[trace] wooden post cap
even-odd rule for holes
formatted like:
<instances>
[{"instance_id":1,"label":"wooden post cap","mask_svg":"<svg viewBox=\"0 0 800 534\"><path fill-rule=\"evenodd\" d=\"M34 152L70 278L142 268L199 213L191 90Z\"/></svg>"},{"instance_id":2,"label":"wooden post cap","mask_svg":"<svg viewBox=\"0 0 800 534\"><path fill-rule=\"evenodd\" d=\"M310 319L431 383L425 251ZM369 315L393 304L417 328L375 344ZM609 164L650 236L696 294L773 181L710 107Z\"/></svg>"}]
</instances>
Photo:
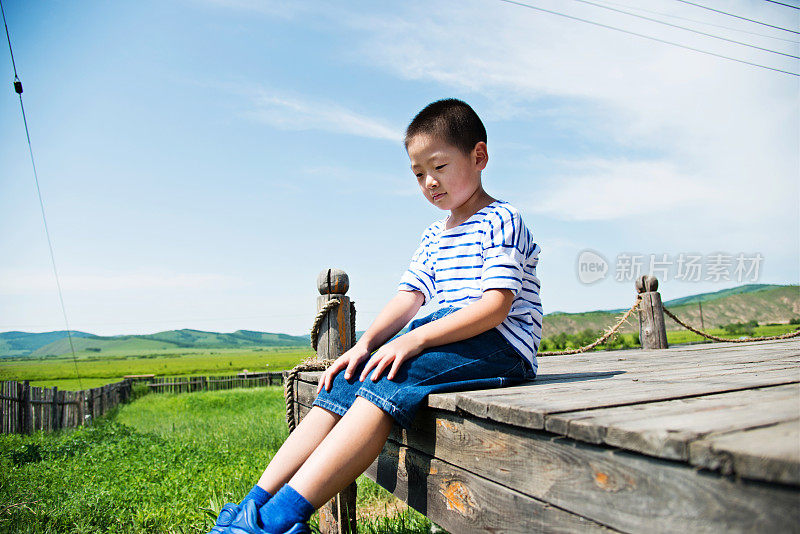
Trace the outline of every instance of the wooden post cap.
<instances>
[{"instance_id":1,"label":"wooden post cap","mask_svg":"<svg viewBox=\"0 0 800 534\"><path fill-rule=\"evenodd\" d=\"M648 292L652 292L657 291L658 287L658 282L657 278L651 275L643 275L636 279L635 285L638 293Z\"/></svg>"},{"instance_id":2,"label":"wooden post cap","mask_svg":"<svg viewBox=\"0 0 800 534\"><path fill-rule=\"evenodd\" d=\"M349 288L349 277L342 269L331 268L322 271L318 276L317 281L318 290L321 295L334 294L345 294Z\"/></svg>"}]
</instances>

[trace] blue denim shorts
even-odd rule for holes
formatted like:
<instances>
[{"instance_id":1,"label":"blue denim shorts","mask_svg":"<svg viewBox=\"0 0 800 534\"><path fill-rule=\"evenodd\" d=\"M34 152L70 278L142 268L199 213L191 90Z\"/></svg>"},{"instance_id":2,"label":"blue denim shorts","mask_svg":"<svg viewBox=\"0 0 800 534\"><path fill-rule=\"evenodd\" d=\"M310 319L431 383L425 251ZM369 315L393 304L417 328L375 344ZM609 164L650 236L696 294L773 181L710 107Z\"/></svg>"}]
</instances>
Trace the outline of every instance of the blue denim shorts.
<instances>
[{"instance_id":1,"label":"blue denim shorts","mask_svg":"<svg viewBox=\"0 0 800 534\"><path fill-rule=\"evenodd\" d=\"M392 380L387 379L388 369L373 383L369 374L363 382L359 381L359 377L368 360L361 363L348 381L344 377L343 369L333 379L330 391L322 389L313 402L313 406L318 406L343 416L358 396L365 398L391 415L400 426L407 429L428 394L432 393L503 387L535 378L535 374L530 365L513 347L495 327L485 332L464 340L429 348L403 363ZM456 307L446 307L410 323L408 331L457 311Z\"/></svg>"}]
</instances>

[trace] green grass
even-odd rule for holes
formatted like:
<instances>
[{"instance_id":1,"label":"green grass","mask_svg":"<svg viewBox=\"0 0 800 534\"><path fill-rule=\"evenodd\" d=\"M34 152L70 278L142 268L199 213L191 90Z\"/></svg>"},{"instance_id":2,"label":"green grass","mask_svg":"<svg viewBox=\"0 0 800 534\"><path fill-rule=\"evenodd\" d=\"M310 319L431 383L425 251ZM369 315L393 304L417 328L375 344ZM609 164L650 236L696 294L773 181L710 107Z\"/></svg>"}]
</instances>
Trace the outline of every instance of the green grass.
<instances>
[{"instance_id":1,"label":"green grass","mask_svg":"<svg viewBox=\"0 0 800 534\"><path fill-rule=\"evenodd\" d=\"M245 369L252 371L278 371L291 368L314 352L310 349L285 348L280 349L180 349L144 351L137 353L81 354L77 360L78 372L81 378L81 385L76 376L75 363L70 356L34 359L30 358L0 359L0 380L29 380L31 385L51 387L56 386L64 390L76 390L96 387L121 380L125 374L154 374L158 376L219 375L235 374Z\"/></svg>"},{"instance_id":2,"label":"green grass","mask_svg":"<svg viewBox=\"0 0 800 534\"><path fill-rule=\"evenodd\" d=\"M680 326L680 330L667 331L667 341L669 346L690 343L703 342L715 342L692 332ZM594 348L593 351L612 350L619 350L625 348L632 348L639 349L640 347L636 340L635 334L618 334L608 341L616 340L611 343L607 342ZM799 325L779 324L775 325L762 325L754 328L754 337L762 337L780 335L797 330ZM742 334L732 334L721 328L710 328L703 331L725 339L739 339ZM578 348L579 344L573 341L567 342L567 348ZM547 346L546 351L562 350ZM674 322L670 318L666 318L670 327ZM621 341L624 338L628 347L622 346ZM592 341L603 333L598 331ZM544 338L549 342L551 338Z\"/></svg>"},{"instance_id":3,"label":"green grass","mask_svg":"<svg viewBox=\"0 0 800 534\"><path fill-rule=\"evenodd\" d=\"M88 427L47 434L39 432L31 436L0 435L0 533L206 533L224 502L242 500L287 435L281 388L272 387L179 394L147 395L118 408ZM430 532L430 522L410 509L393 518L360 523L360 532ZM359 505L376 508L392 499L387 492L364 477L359 478Z\"/></svg>"},{"instance_id":4,"label":"green grass","mask_svg":"<svg viewBox=\"0 0 800 534\"><path fill-rule=\"evenodd\" d=\"M669 344L677 344L695 342L705 340L713 342L680 326L680 330L667 332L667 339ZM781 335L796 330L798 325L777 324L779 325L763 325L754 328L754 337ZM737 339L742 336L739 334L731 334L721 328L704 329L705 333L728 339ZM675 324L671 318L666 317L665 320L669 323Z\"/></svg>"}]
</instances>

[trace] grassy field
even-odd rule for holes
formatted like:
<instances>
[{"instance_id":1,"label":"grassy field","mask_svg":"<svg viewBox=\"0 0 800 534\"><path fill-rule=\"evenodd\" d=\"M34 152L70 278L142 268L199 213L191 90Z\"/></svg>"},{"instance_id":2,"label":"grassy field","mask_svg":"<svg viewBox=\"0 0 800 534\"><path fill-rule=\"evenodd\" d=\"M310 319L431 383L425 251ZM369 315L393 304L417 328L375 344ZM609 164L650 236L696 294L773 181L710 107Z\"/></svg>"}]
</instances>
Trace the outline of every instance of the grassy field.
<instances>
[{"instance_id":1,"label":"grassy field","mask_svg":"<svg viewBox=\"0 0 800 534\"><path fill-rule=\"evenodd\" d=\"M595 348L595 351L603 350L636 349L641 347L638 340L638 334L618 334L610 338L606 343ZM681 327L680 330L667 331L667 340L669 346L691 343L704 342L715 342L701 336ZM799 325L778 324L780 325L764 325L753 328L753 337L762 337L779 335L797 330ZM574 336L566 336L571 339L566 343L565 349L577 348L593 341L603 333L595 330L587 339L582 336L577 340ZM709 334L726 339L739 339L741 334L732 334L722 328L712 328L704 330ZM562 350L553 345L552 340L559 336L545 338L540 351L549 351ZM673 322L667 317L668 325ZM567 334L558 334L562 336Z\"/></svg>"},{"instance_id":2,"label":"grassy field","mask_svg":"<svg viewBox=\"0 0 800 534\"><path fill-rule=\"evenodd\" d=\"M49 434L38 433L32 436L0 435L0 533L206 533L224 502L239 501L252 486L287 435L281 388L271 387L181 394L147 395L117 409L88 427ZM380 517L380 510L394 507L392 495L362 476L359 482L359 509L367 515L359 521L359 532L375 533L430 532L430 522L409 508L389 517Z\"/></svg>"},{"instance_id":3,"label":"grassy field","mask_svg":"<svg viewBox=\"0 0 800 534\"><path fill-rule=\"evenodd\" d=\"M798 325L778 324L780 325L763 325L754 328L754 333L753 337L772 336L779 335L797 330ZM681 327L680 330L667 332L667 339L669 344L677 344L695 342L701 341L707 339ZM721 328L710 328L703 331L713 335L728 339L738 339L740 335L733 335ZM674 323L670 317L664 317L670 327L670 323Z\"/></svg>"},{"instance_id":4,"label":"grassy field","mask_svg":"<svg viewBox=\"0 0 800 534\"><path fill-rule=\"evenodd\" d=\"M56 386L63 390L77 390L100 386L121 380L126 374L154 374L158 376L219 375L235 374L245 369L252 371L278 371L291 368L304 359L313 355L310 347L306 349L287 348L241 349L192 349L140 351L133 353L124 352L99 354L85 353L78 354L77 365L81 383L77 380L75 365L71 356L64 356L45 358L0 358L0 380L29 380L32 385L49 387Z\"/></svg>"},{"instance_id":5,"label":"grassy field","mask_svg":"<svg viewBox=\"0 0 800 534\"><path fill-rule=\"evenodd\" d=\"M0 380L29 380L32 385L49 387L56 386L63 390L75 390L91 388L118 381L126 374L153 374L160 376L221 375L234 374L246 369L250 371L278 371L291 368L304 359L314 355L310 348L187 349L160 349L130 353L123 351L102 353L82 352L78 354L77 365L81 381L76 378L75 364L70 356L30 358L26 357L0 359ZM702 337L682 328L666 332L669 345L703 341ZM798 325L759 325L754 332L754 336L769 336L781 334L797 329ZM735 339L740 335L732 335L719 327L707 331L713 335ZM632 334L622 334L628 347L638 347ZM600 346L594 350L625 348L618 341L613 345ZM570 341L566 346L572 348L579 346ZM667 317L668 327L673 322ZM547 346L546 350L555 350Z\"/></svg>"}]
</instances>

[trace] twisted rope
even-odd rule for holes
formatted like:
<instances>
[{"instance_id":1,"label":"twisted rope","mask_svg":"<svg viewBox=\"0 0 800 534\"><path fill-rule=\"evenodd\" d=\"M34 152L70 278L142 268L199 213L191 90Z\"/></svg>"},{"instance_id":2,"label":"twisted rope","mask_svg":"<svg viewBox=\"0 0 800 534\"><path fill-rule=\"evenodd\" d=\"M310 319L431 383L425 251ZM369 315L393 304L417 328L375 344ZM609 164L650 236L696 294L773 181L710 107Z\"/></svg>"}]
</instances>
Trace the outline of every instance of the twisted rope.
<instances>
[{"instance_id":1,"label":"twisted rope","mask_svg":"<svg viewBox=\"0 0 800 534\"><path fill-rule=\"evenodd\" d=\"M311 357L303 361L288 372L284 384L284 395L286 407L286 418L290 433L296 428L294 408L294 384L298 374L304 371L315 371L324 370L332 364L335 360L329 359L318 361ZM313 325L311 329L311 345L315 352L317 351L320 326L326 314L341 303L340 299L333 298L324 305L316 314ZM351 343L355 343L356 337L356 310L354 302L351 300L350 307L351 331Z\"/></svg>"},{"instance_id":2,"label":"twisted rope","mask_svg":"<svg viewBox=\"0 0 800 534\"><path fill-rule=\"evenodd\" d=\"M310 336L312 349L316 352L318 345L318 336L321 323L328 311L341 303L340 299L333 298L320 308L315 317Z\"/></svg>"},{"instance_id":3,"label":"twisted rope","mask_svg":"<svg viewBox=\"0 0 800 534\"><path fill-rule=\"evenodd\" d=\"M562 355L582 353L591 350L598 345L603 343L616 332L627 320L633 311L637 309L640 304L642 299L641 295L637 295L636 300L632 307L619 319L617 323L605 331L603 335L590 344L574 349L568 349L560 351L550 351L538 352L538 355L543 356Z\"/></svg>"},{"instance_id":4,"label":"twisted rope","mask_svg":"<svg viewBox=\"0 0 800 534\"><path fill-rule=\"evenodd\" d=\"M288 372L284 386L284 394L286 405L286 417L290 433L295 429L294 398L294 383L299 372L324 370L336 360L329 359L320 361L309 358L296 366ZM539 352L538 356L568 355L586 352L605 342L625 324L630 316L639 306L642 300L641 295L637 295L635 303L616 323L605 331L603 335L590 344L578 348L559 351L547 351ZM800 330L780 335L740 339L730 339L718 337L699 330L682 321L666 308L662 308L665 314L682 326L699 335L715 341L736 343L771 340L786 339L800 336ZM317 313L311 331L311 346L316 352L318 345L319 328L326 314L342 301L334 298L327 302ZM354 344L356 337L355 304L351 300L351 339Z\"/></svg>"},{"instance_id":5,"label":"twisted rope","mask_svg":"<svg viewBox=\"0 0 800 534\"><path fill-rule=\"evenodd\" d=\"M800 336L800 330L783 334L781 335L756 337L743 339L731 339L718 337L699 330L685 323L667 309L663 308L664 313L666 314L680 325L701 336L717 341L738 343L747 342L769 340L785 339Z\"/></svg>"}]
</instances>

